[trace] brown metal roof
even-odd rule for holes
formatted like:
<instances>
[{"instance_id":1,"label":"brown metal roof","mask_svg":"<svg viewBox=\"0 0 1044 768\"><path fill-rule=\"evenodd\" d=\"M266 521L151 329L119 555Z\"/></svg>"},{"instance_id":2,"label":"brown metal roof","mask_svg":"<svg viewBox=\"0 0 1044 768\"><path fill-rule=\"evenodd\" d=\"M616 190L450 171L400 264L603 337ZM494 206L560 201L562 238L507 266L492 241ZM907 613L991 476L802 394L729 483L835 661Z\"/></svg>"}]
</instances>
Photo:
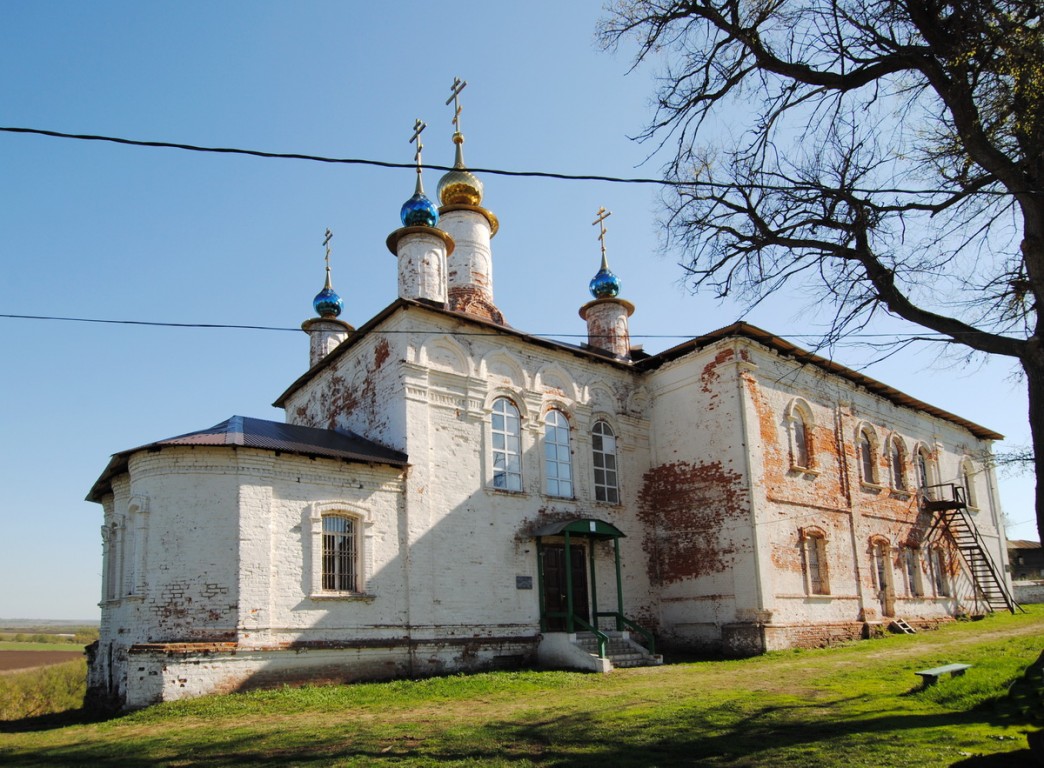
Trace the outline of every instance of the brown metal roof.
<instances>
[{"instance_id":1,"label":"brown metal roof","mask_svg":"<svg viewBox=\"0 0 1044 768\"><path fill-rule=\"evenodd\" d=\"M804 349L751 324L738 322L684 342L660 353L631 361L621 360L593 350L523 333L508 326L499 325L419 301L398 299L375 316L312 368L296 380L273 404L283 408L288 398L368 334L372 332L392 314L400 310L420 309L482 327L491 333L503 333L542 347L559 350L584 358L639 372L656 369L665 363L726 338L737 337L749 339L803 363L814 365L828 372L846 379L859 386L898 405L919 410L968 429L976 437L987 440L1001 440L1005 436L994 431L915 398L861 373Z\"/></svg>"},{"instance_id":2,"label":"brown metal roof","mask_svg":"<svg viewBox=\"0 0 1044 768\"><path fill-rule=\"evenodd\" d=\"M988 440L1002 440L1003 435L968 420L919 400L872 378L793 344L760 328L744 322L736 323L682 343L638 363L636 367L642 370L655 369L667 362L678 358L723 339L738 337L749 339L802 363L809 364L846 379L859 386L898 405L922 411L965 428L978 438Z\"/></svg>"},{"instance_id":3,"label":"brown metal roof","mask_svg":"<svg viewBox=\"0 0 1044 768\"><path fill-rule=\"evenodd\" d=\"M87 500L99 501L103 495L111 490L111 479L127 470L129 457L136 452L174 446L247 447L310 456L317 456L369 463L377 463L400 467L407 466L407 455L352 433L301 426L242 416L234 416L212 427L165 439L115 454L87 496Z\"/></svg>"}]
</instances>

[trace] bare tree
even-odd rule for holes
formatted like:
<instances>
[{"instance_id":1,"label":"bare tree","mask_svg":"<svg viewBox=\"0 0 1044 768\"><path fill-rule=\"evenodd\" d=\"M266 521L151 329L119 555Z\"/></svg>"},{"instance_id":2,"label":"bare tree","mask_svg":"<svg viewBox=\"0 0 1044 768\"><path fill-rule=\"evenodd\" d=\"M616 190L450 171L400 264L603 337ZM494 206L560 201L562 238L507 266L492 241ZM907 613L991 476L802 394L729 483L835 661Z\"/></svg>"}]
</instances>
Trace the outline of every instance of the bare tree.
<instances>
[{"instance_id":1,"label":"bare tree","mask_svg":"<svg viewBox=\"0 0 1044 768\"><path fill-rule=\"evenodd\" d=\"M613 7L599 29L606 48L634 36L640 45L635 64L662 56L665 62L654 119L640 137L674 149L667 173L674 185L665 196L667 245L681 248L693 285L755 302L796 277L815 287L832 312L825 343L832 343L883 310L932 332L924 335L972 352L1017 359L1028 387L1030 424L1037 477L1036 503L1038 530L1044 531L1044 351L1037 307L1044 292L1044 36L1041 0L625 0Z\"/></svg>"}]
</instances>

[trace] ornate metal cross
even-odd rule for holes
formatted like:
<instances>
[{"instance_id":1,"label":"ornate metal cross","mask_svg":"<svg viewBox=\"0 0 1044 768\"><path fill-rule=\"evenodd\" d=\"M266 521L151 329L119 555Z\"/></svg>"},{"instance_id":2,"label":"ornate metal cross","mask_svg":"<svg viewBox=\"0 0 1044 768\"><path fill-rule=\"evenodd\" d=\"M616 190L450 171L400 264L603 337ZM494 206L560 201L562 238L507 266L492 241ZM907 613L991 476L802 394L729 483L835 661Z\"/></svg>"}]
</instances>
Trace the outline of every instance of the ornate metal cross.
<instances>
[{"instance_id":1,"label":"ornate metal cross","mask_svg":"<svg viewBox=\"0 0 1044 768\"><path fill-rule=\"evenodd\" d=\"M326 228L323 244L325 248L325 258L327 271L330 267L330 255L331 251L330 242L333 236L332 231L328 228Z\"/></svg>"},{"instance_id":2,"label":"ornate metal cross","mask_svg":"<svg viewBox=\"0 0 1044 768\"><path fill-rule=\"evenodd\" d=\"M604 261L605 258L606 251L605 244L605 235L607 231L604 222L612 213L603 207L600 207L597 212L595 221L591 225L600 225L600 230L599 237L601 248L601 254Z\"/></svg>"},{"instance_id":3,"label":"ornate metal cross","mask_svg":"<svg viewBox=\"0 0 1044 768\"><path fill-rule=\"evenodd\" d=\"M417 118L414 127L414 132L410 139L410 143L416 143L415 161L417 165L417 172L421 173L421 155L423 147L421 139L421 134L427 125L419 118Z\"/></svg>"},{"instance_id":4,"label":"ornate metal cross","mask_svg":"<svg viewBox=\"0 0 1044 768\"><path fill-rule=\"evenodd\" d=\"M462 81L459 77L455 77L451 88L452 94L445 102L448 106L452 101L454 105L454 115L452 122L456 133L460 133L460 116L462 109L459 102L459 94L467 85L466 81Z\"/></svg>"}]
</instances>

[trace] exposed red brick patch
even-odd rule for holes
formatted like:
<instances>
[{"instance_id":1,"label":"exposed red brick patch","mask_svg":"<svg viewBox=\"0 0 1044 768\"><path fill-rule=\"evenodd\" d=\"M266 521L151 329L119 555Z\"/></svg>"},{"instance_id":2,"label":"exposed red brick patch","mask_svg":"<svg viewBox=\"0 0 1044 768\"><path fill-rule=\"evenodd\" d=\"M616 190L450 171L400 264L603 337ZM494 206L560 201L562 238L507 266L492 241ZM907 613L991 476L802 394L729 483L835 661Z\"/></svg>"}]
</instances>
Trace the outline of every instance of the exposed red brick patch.
<instances>
[{"instance_id":1,"label":"exposed red brick patch","mask_svg":"<svg viewBox=\"0 0 1044 768\"><path fill-rule=\"evenodd\" d=\"M732 347L719 351L713 360L703 367L700 378L702 391L709 394L714 394L712 391L712 385L717 382L719 375L716 369L723 364L732 361L735 357L735 351Z\"/></svg>"},{"instance_id":2,"label":"exposed red brick patch","mask_svg":"<svg viewBox=\"0 0 1044 768\"><path fill-rule=\"evenodd\" d=\"M374 370L379 369L388 358L390 355L390 346L386 338L381 338L376 344L374 352Z\"/></svg>"},{"instance_id":3,"label":"exposed red brick patch","mask_svg":"<svg viewBox=\"0 0 1044 768\"><path fill-rule=\"evenodd\" d=\"M653 584L667 584L725 571L731 566L731 559L736 551L735 544L724 533L726 521L746 514L749 506L748 493L739 474L726 468L719 462L696 465L685 462L675 462L652 469L645 474L639 501L639 518L646 524L643 545L648 557L649 578Z\"/></svg>"}]
</instances>

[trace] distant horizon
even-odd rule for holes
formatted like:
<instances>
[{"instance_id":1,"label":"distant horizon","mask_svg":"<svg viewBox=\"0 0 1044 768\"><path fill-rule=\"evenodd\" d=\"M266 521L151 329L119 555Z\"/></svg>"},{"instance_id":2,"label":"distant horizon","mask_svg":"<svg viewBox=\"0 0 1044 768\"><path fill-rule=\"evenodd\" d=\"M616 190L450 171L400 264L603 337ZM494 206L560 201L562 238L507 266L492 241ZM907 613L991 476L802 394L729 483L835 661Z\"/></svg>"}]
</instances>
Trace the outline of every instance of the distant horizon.
<instances>
[{"instance_id":1,"label":"distant horizon","mask_svg":"<svg viewBox=\"0 0 1044 768\"><path fill-rule=\"evenodd\" d=\"M100 619L44 619L22 618L6 618L0 617L0 629L8 627L16 627L21 624L33 626L42 625L74 626L85 625L100 625Z\"/></svg>"}]
</instances>

